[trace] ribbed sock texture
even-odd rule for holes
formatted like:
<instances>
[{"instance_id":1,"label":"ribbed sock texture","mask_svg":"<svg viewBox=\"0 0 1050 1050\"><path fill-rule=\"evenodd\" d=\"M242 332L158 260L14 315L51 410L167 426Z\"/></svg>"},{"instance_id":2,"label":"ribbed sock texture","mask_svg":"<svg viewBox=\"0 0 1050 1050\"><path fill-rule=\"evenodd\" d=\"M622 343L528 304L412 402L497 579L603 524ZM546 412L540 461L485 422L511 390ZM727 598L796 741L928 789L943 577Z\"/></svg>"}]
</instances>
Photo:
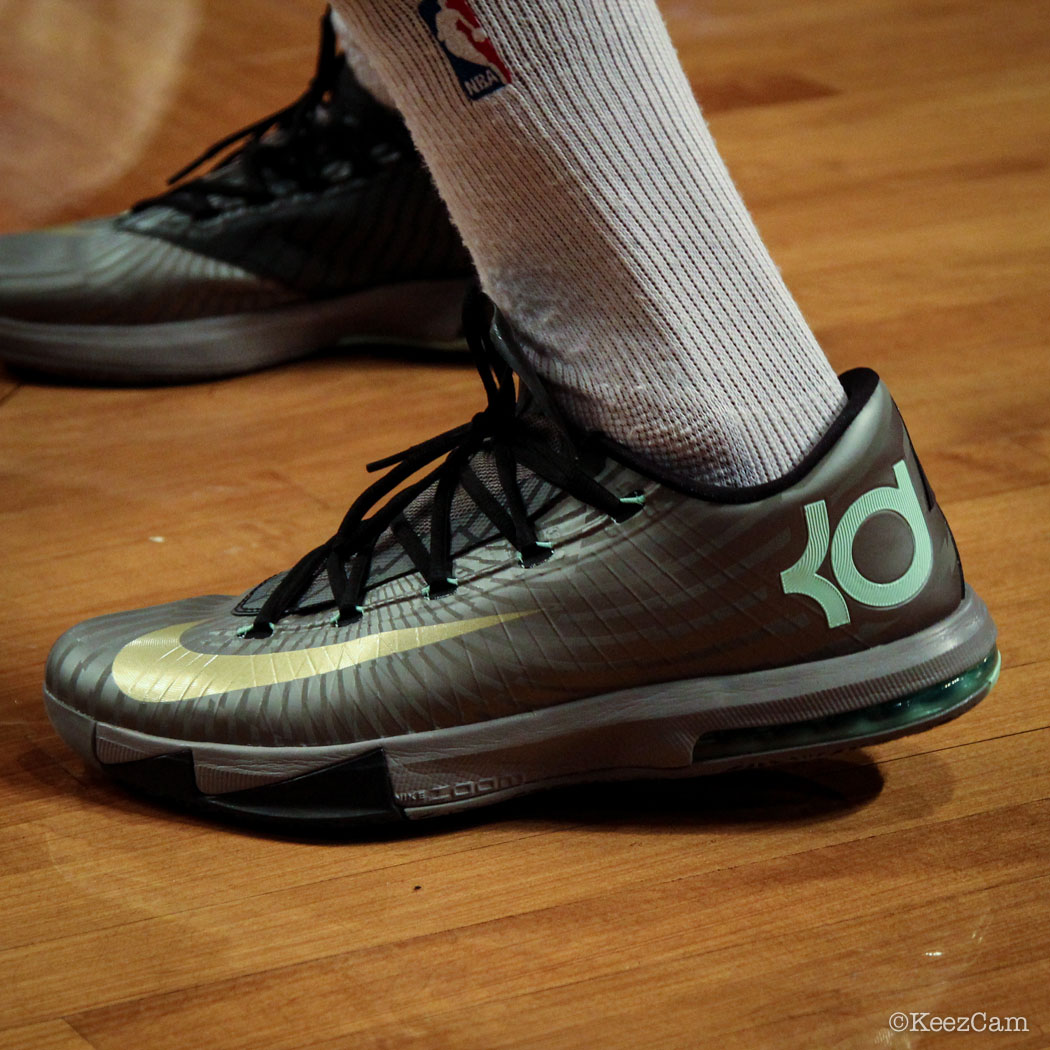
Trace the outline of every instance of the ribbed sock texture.
<instances>
[{"instance_id":1,"label":"ribbed sock texture","mask_svg":"<svg viewBox=\"0 0 1050 1050\"><path fill-rule=\"evenodd\" d=\"M699 481L741 487L775 479L800 463L844 404L841 387L768 254L713 143L653 0L413 0L338 0L351 34L402 111L477 265L484 287L517 327L537 368L578 424L600 430L666 467ZM432 29L437 10L444 39L462 57L494 46L511 82L473 100L467 95L492 82L499 62L456 66Z\"/></svg>"}]
</instances>

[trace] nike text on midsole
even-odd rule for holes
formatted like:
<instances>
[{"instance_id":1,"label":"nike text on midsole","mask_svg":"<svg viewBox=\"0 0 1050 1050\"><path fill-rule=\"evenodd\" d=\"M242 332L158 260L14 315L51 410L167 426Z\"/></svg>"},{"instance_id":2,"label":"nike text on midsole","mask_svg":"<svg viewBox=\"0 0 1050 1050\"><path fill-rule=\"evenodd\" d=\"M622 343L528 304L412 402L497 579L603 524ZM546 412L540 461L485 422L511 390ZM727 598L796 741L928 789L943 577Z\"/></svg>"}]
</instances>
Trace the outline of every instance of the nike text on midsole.
<instances>
[{"instance_id":1,"label":"nike text on midsole","mask_svg":"<svg viewBox=\"0 0 1050 1050\"><path fill-rule=\"evenodd\" d=\"M443 789L451 784L479 785L496 794L512 793L519 787L587 772L617 769L667 771L692 765L695 744L704 734L747 727L790 723L858 710L906 696L957 677L983 661L995 646L995 629L981 600L970 591L951 617L911 637L850 656L740 675L667 682L591 697L542 710L471 725L343 745L265 748L188 742L158 738L100 723L95 725L48 695L53 721L66 723L65 738L89 757L109 766L181 751L192 751L198 789L209 796L281 782L383 748L398 802L407 809L441 804Z\"/></svg>"}]
</instances>

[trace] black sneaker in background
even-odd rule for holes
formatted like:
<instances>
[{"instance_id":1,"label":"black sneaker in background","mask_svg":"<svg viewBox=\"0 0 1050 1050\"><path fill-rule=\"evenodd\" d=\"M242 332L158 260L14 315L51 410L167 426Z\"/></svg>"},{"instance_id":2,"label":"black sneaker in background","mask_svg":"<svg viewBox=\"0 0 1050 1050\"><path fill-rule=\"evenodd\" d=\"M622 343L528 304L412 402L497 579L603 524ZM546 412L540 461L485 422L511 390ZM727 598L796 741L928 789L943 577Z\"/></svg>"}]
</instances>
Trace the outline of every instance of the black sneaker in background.
<instances>
[{"instance_id":1,"label":"black sneaker in background","mask_svg":"<svg viewBox=\"0 0 1050 1050\"><path fill-rule=\"evenodd\" d=\"M361 87L338 49L330 17L325 14L316 74L304 94L288 107L220 141L171 180L173 188L119 215L0 238L0 358L12 365L73 378L105 382L188 381L244 372L300 357L337 343L459 349L461 302L474 273L470 259L398 113L383 106ZM201 165L239 143L239 147L204 175L189 178Z\"/></svg>"}]
</instances>

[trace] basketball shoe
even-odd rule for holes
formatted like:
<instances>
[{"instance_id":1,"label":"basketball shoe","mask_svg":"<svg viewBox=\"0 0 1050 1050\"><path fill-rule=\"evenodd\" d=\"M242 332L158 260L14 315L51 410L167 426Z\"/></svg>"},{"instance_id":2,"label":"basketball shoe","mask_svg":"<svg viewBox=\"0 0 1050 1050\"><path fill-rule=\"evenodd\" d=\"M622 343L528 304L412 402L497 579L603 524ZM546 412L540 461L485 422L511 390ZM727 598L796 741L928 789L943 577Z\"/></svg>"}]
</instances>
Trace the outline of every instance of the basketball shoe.
<instances>
[{"instance_id":1,"label":"basketball shoe","mask_svg":"<svg viewBox=\"0 0 1050 1050\"><path fill-rule=\"evenodd\" d=\"M860 369L842 376L848 406L803 464L778 482L751 489L700 488L655 467L598 434L581 434L561 415L517 348L508 324L481 298L471 304L466 329L489 402L468 424L371 466L389 471L353 504L334 536L291 569L236 597L210 596L94 619L70 630L55 645L46 668L45 703L58 733L89 762L132 787L222 816L334 826L440 815L569 782L642 777L681 777L870 744L933 727L968 710L990 690L999 670L995 630L985 606L963 579L956 548L888 391L872 372Z\"/></svg>"},{"instance_id":2,"label":"basketball shoe","mask_svg":"<svg viewBox=\"0 0 1050 1050\"><path fill-rule=\"evenodd\" d=\"M399 115L378 103L360 86L338 48L330 17L324 16L317 72L297 102L222 140L173 178L173 188L117 216L0 238L0 358L16 366L92 381L119 382L190 381L246 371L303 356L335 343L388 344L434 348L461 347L461 302L472 276L473 266ZM204 176L189 178L201 165L239 143L239 147Z\"/></svg>"}]
</instances>

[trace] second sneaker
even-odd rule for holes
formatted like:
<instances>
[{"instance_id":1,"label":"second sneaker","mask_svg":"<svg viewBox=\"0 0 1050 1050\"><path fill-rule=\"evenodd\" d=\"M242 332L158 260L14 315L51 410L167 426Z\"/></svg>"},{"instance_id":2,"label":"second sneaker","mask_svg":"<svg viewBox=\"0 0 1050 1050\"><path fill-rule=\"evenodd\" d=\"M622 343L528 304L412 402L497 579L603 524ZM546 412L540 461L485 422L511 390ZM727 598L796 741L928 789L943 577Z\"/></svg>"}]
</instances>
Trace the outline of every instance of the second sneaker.
<instances>
[{"instance_id":1,"label":"second sneaker","mask_svg":"<svg viewBox=\"0 0 1050 1050\"><path fill-rule=\"evenodd\" d=\"M177 176L172 189L117 216L0 238L0 358L12 365L84 380L133 383L195 380L242 372L293 359L337 343L389 344L440 349L460 346L461 295L473 277L470 259L399 115L378 103L360 85L337 48L330 16L324 17L317 71L303 96L284 109L223 140ZM188 178L200 164L239 142L240 147L204 176Z\"/></svg>"}]
</instances>

